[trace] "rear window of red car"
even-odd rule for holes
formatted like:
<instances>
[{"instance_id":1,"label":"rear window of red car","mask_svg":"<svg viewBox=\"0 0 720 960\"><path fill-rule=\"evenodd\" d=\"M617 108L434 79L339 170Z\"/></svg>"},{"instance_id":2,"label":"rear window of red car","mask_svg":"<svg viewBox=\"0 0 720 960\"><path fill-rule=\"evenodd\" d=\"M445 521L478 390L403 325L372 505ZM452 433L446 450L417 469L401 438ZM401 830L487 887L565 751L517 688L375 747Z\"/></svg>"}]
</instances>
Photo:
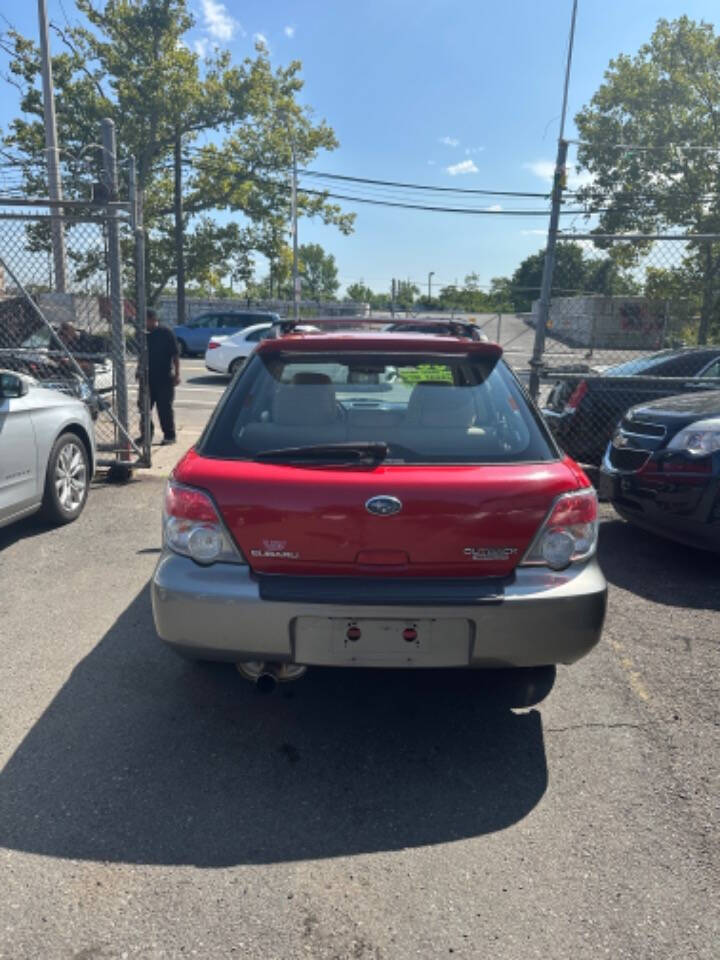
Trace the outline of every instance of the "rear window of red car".
<instances>
[{"instance_id":1,"label":"rear window of red car","mask_svg":"<svg viewBox=\"0 0 720 960\"><path fill-rule=\"evenodd\" d=\"M488 356L442 356L411 354L309 354L305 352L270 352L256 355L221 403L198 447L204 456L228 459L253 459L264 452L289 447L359 442L377 442L389 445L385 463L493 463L549 461L559 456L552 440L504 363Z\"/></svg>"}]
</instances>

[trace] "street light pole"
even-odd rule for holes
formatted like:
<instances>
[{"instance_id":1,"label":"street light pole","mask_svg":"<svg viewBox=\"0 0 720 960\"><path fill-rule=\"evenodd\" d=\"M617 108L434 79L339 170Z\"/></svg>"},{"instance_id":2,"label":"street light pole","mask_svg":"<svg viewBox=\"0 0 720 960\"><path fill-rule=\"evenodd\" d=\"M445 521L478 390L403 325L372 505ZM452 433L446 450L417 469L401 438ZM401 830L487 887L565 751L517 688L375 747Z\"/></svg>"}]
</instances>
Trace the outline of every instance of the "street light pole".
<instances>
[{"instance_id":1,"label":"street light pole","mask_svg":"<svg viewBox=\"0 0 720 960\"><path fill-rule=\"evenodd\" d=\"M432 282L432 278L434 275L434 271L430 271L428 274L428 300L430 301L432 298L432 290L431 286Z\"/></svg>"},{"instance_id":2,"label":"street light pole","mask_svg":"<svg viewBox=\"0 0 720 960\"><path fill-rule=\"evenodd\" d=\"M294 140L292 143L292 179L291 200L292 222L293 256L293 265L292 269L293 283L293 315L294 319L299 319L300 282L298 270L298 234L297 223L298 219L297 206L297 160Z\"/></svg>"},{"instance_id":3,"label":"street light pole","mask_svg":"<svg viewBox=\"0 0 720 960\"><path fill-rule=\"evenodd\" d=\"M38 12L41 54L44 120L47 161L49 197L51 201L62 201L62 190L60 177L52 70L49 48L48 24L46 0L38 0ZM66 293L66 263L65 244L61 209L52 207L51 232L55 274L55 283L57 292Z\"/></svg>"}]
</instances>

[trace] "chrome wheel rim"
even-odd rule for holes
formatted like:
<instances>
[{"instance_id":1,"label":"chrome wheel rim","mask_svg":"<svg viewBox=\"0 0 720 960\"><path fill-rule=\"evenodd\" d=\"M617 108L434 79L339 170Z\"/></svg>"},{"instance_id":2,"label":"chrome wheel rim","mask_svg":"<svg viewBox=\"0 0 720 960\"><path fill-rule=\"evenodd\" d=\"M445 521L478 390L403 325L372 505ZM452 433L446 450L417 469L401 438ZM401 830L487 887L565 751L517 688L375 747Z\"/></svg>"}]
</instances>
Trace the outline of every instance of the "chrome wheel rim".
<instances>
[{"instance_id":1,"label":"chrome wheel rim","mask_svg":"<svg viewBox=\"0 0 720 960\"><path fill-rule=\"evenodd\" d=\"M84 455L79 443L71 441L63 445L59 453L56 464L54 481L58 500L63 509L68 512L74 512L81 506L84 499L87 487L87 469Z\"/></svg>"}]
</instances>

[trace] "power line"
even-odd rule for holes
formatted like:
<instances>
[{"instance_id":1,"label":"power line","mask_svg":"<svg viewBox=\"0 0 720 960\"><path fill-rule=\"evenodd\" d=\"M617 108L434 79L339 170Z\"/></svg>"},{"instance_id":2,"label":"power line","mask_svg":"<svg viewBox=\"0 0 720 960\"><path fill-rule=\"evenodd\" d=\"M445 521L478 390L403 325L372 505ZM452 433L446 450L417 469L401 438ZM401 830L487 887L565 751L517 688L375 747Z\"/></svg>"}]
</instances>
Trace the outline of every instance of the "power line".
<instances>
[{"instance_id":1,"label":"power line","mask_svg":"<svg viewBox=\"0 0 720 960\"><path fill-rule=\"evenodd\" d=\"M302 168L301 173L306 176L324 179L345 181L356 183L433 192L442 192L462 194L508 197L536 198L549 199L550 193L525 192L504 190L476 189L447 187L358 177L346 175L333 174Z\"/></svg>"},{"instance_id":2,"label":"power line","mask_svg":"<svg viewBox=\"0 0 720 960\"><path fill-rule=\"evenodd\" d=\"M412 204L394 201L380 200L321 191L301 187L299 192L319 196L372 205L437 212L479 215L488 215L501 216L505 215L526 216L547 216L547 210L493 210L480 208L462 207L444 207L431 205ZM597 210L562 210L562 214L570 215L577 214L586 214L590 215L606 211L602 208ZM283 186L281 183L276 186Z\"/></svg>"}]
</instances>

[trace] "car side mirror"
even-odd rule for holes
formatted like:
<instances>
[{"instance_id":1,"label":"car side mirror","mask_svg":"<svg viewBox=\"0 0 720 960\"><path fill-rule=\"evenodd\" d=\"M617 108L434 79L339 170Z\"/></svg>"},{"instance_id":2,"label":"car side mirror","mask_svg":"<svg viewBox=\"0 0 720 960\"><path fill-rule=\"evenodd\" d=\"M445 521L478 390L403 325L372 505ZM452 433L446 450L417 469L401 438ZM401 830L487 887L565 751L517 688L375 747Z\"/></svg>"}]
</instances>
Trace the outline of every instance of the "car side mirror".
<instances>
[{"instance_id":1,"label":"car side mirror","mask_svg":"<svg viewBox=\"0 0 720 960\"><path fill-rule=\"evenodd\" d=\"M0 375L0 399L8 399L21 397L27 394L29 388L27 383L24 379L13 373L2 372Z\"/></svg>"}]
</instances>

